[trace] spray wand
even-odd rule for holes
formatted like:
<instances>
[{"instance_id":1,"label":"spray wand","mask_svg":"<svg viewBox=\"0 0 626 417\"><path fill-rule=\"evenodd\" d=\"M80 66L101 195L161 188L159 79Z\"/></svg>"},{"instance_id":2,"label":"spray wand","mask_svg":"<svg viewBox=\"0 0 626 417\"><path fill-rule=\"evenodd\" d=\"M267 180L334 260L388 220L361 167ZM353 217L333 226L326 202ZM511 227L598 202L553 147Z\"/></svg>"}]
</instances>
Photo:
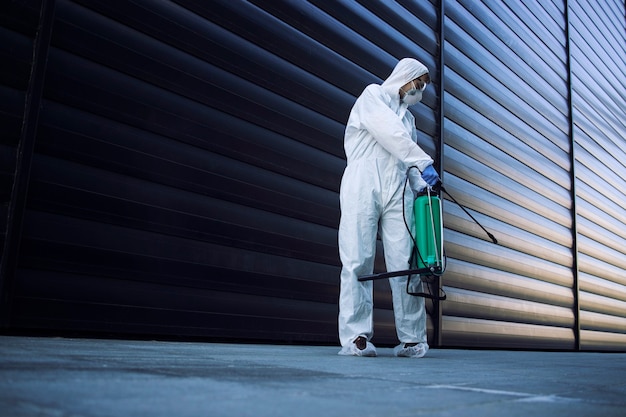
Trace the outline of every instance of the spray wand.
<instances>
[{"instance_id":1,"label":"spray wand","mask_svg":"<svg viewBox=\"0 0 626 417\"><path fill-rule=\"evenodd\" d=\"M473 217L469 211L454 198L445 188L441 182L440 182L435 186L437 187L453 200L453 202L457 204L475 223L485 232L492 241L494 244L498 244L498 242L494 235L488 231Z\"/></svg>"}]
</instances>

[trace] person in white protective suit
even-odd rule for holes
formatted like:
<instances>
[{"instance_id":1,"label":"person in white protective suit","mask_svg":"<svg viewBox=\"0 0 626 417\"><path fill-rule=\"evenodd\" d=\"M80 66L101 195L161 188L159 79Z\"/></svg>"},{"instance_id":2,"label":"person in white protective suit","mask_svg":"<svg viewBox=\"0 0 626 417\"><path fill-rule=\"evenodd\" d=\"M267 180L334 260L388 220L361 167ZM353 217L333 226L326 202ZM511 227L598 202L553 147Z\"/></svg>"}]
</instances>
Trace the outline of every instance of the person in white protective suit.
<instances>
[{"instance_id":1,"label":"person in white protective suit","mask_svg":"<svg viewBox=\"0 0 626 417\"><path fill-rule=\"evenodd\" d=\"M413 209L414 195L428 186L434 186L439 180L439 176L432 166L434 160L418 146L414 116L406 109L421 100L422 93L430 81L428 69L420 62L411 58L401 59L382 85L372 84L366 87L353 106L345 130L344 141L347 163L341 182L340 194L341 216L338 235L340 257L342 264L338 323L341 348L340 355L376 356L376 348L370 341L373 335L373 281L359 282L357 277L373 273L377 236L379 232L383 246L387 271L408 270L413 241L404 223L413 224ZM407 276L388 279L391 287L396 330L400 343L394 350L395 356L422 357L427 351L425 298L410 295L406 292ZM407 174L411 188L404 186ZM418 170L408 168L416 165Z\"/></svg>"}]
</instances>

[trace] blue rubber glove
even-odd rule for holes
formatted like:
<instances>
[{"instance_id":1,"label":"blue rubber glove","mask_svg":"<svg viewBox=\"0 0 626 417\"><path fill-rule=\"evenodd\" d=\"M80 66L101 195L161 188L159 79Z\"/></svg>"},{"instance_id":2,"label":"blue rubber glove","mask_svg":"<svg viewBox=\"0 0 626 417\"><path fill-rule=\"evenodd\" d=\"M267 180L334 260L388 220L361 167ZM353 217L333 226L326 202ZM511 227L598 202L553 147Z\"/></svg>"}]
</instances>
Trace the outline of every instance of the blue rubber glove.
<instances>
[{"instance_id":1,"label":"blue rubber glove","mask_svg":"<svg viewBox=\"0 0 626 417\"><path fill-rule=\"evenodd\" d=\"M430 187L434 187L440 180L440 178L438 174L431 164L429 166L422 171L421 175L423 179L427 182Z\"/></svg>"}]
</instances>

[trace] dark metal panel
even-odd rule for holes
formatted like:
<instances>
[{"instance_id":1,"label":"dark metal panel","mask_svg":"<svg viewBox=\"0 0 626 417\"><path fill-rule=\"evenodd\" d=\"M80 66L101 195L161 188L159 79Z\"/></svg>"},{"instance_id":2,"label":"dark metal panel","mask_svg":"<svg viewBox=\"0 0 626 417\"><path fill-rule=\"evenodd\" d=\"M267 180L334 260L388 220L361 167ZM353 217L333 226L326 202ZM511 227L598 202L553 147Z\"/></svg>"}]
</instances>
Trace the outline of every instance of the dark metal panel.
<instances>
[{"instance_id":1,"label":"dark metal panel","mask_svg":"<svg viewBox=\"0 0 626 417\"><path fill-rule=\"evenodd\" d=\"M26 93L32 65L34 42L39 21L39 11L41 5L39 1L5 1L0 4L0 259L1 261L8 224L8 212L16 171L17 153L23 122ZM2 290L3 277L0 276L0 297Z\"/></svg>"},{"instance_id":2,"label":"dark metal panel","mask_svg":"<svg viewBox=\"0 0 626 417\"><path fill-rule=\"evenodd\" d=\"M9 215L12 202L12 194L18 161L18 150L23 122L26 97L32 64L34 41L39 20L40 2L27 2L5 1L0 4L0 299L9 300L7 279L3 271L6 267L5 250L13 250L5 246L7 231L10 226ZM4 315L0 313L0 320L4 320Z\"/></svg>"},{"instance_id":3,"label":"dark metal panel","mask_svg":"<svg viewBox=\"0 0 626 417\"><path fill-rule=\"evenodd\" d=\"M53 51L50 58L51 68L50 75L51 86L47 91L49 99L57 101L63 101L70 105L148 130L176 137L181 136L196 141L206 141L206 138L197 136L205 132L204 118L208 112L203 106L197 104L199 97L184 97L108 69L104 67L60 51ZM285 99L255 87L252 91L254 101L242 101L234 115L238 117L288 137L293 137L316 147L330 147L332 143L325 145L320 145L324 140L328 142L339 125ZM234 90L243 89L250 87L246 82L223 73L212 73L214 77L223 76L222 85L230 84ZM210 86L207 95L203 94L202 99L213 105L219 105L218 93L224 100L227 94L226 89L212 90ZM70 85L81 89L85 94L78 95L67 89ZM119 103L117 107L99 104L94 98L106 103ZM110 87L105 90L102 86L102 82L110 83ZM199 84L196 88L206 90L207 85ZM306 119L315 124L315 128L308 126ZM270 107L266 107L261 104L264 98ZM280 125L277 120L284 121Z\"/></svg>"},{"instance_id":4,"label":"dark metal panel","mask_svg":"<svg viewBox=\"0 0 626 417\"><path fill-rule=\"evenodd\" d=\"M343 126L355 96L368 83L386 77L396 59L390 55L365 69L344 55L355 42L372 51L384 49L314 5L294 2L277 9L274 2L121 2L60 0L58 4L33 173L13 316L17 327L291 341L335 342L339 267L336 244L336 229L339 217L337 191L345 163L342 146ZM378 343L396 341L388 288L376 284ZM390 22L375 31L394 40L394 49L411 55L415 40L430 34L427 24L408 38L399 36ZM423 139L432 140L437 99L432 97L417 113ZM409 25L398 9L371 11L359 5L359 16ZM437 52L432 35L429 50ZM423 59L435 62L425 50ZM408 13L409 22L420 20Z\"/></svg>"},{"instance_id":5,"label":"dark metal panel","mask_svg":"<svg viewBox=\"0 0 626 417\"><path fill-rule=\"evenodd\" d=\"M8 285L2 266L6 263L5 250L10 250L5 246L9 225L9 215L12 202L12 196L18 163L18 150L23 122L23 113L27 87L31 66L33 44L32 39L13 31L0 27L0 299L7 299ZM4 25L7 18L3 9L2 19Z\"/></svg>"},{"instance_id":6,"label":"dark metal panel","mask_svg":"<svg viewBox=\"0 0 626 417\"><path fill-rule=\"evenodd\" d=\"M17 145L21 128L22 116L21 112L15 110L24 109L24 92L6 87L0 85L0 121L2 128L2 140L0 143L0 157L2 160L0 164L0 175L1 181L0 196L2 203L2 207L6 207L10 199L15 173L17 158ZM6 223L3 223L3 235L6 231ZM6 222L6 217L2 217L4 222Z\"/></svg>"},{"instance_id":7,"label":"dark metal panel","mask_svg":"<svg viewBox=\"0 0 626 417\"><path fill-rule=\"evenodd\" d=\"M368 75L365 71L335 51L271 15L261 8L247 2L215 1L208 3L196 0L178 2L183 6L247 40L261 48L268 50L284 60L295 63L300 67L319 78L354 94L362 89L362 80L367 79ZM262 7L271 7L272 2L266 2ZM312 24L319 24L313 20ZM351 77L345 76L349 72Z\"/></svg>"},{"instance_id":8,"label":"dark metal panel","mask_svg":"<svg viewBox=\"0 0 626 417\"><path fill-rule=\"evenodd\" d=\"M136 12L152 3L125 3L116 8L90 1L85 4L109 15L66 1L59 1L31 188L13 315L15 326L107 331L289 340L334 341L338 270L336 249L337 191L343 163L340 136L343 128L336 109L348 106L353 96L283 60L285 86L275 90L277 82L260 85L250 80L249 71L262 66L223 69L212 64L216 51L204 52L193 41L209 45L227 38L233 51L255 50L246 60L272 62L270 54L207 21L175 4L162 2L138 21ZM160 22L179 26L176 32L167 32L155 25ZM304 92L293 87L315 80ZM313 87L316 93L297 103ZM204 32L193 31L204 23Z\"/></svg>"},{"instance_id":9,"label":"dark metal panel","mask_svg":"<svg viewBox=\"0 0 626 417\"><path fill-rule=\"evenodd\" d=\"M413 7L412 13L394 3L375 3L367 2L362 5L356 3L340 2L314 1L315 7L305 2L274 2L256 1L275 15L303 33L317 40L341 54L341 60L348 58L350 62L336 75L349 74L350 82L342 81L340 88L348 89L354 96L359 95L365 85L374 82L380 82L388 76L397 59L407 56L416 57L428 66L436 83L438 74L434 56L437 52L432 17L435 13L431 5L417 8ZM427 106L416 106L412 111L416 117L417 132L423 132L419 142L427 151L434 155L437 147L432 138L437 135L435 113L439 99L436 95L427 94L422 102ZM427 14L430 25L422 20L424 8L428 10ZM360 81L354 90L351 87L354 80ZM358 64L358 69L352 68L353 64ZM347 120L347 113L342 120Z\"/></svg>"},{"instance_id":10,"label":"dark metal panel","mask_svg":"<svg viewBox=\"0 0 626 417\"><path fill-rule=\"evenodd\" d=\"M78 112L51 103L42 131L46 133L46 141L40 144L39 149L43 153L103 169L110 168L112 159L118 173L148 181L153 181L175 188L243 204L254 204L256 208L271 210L334 227L337 221L336 200L326 190L283 175L293 172L293 177L298 177L298 167L306 167L305 163L297 159L290 161L287 151L274 155L266 151L264 160L271 161L270 157L282 157L281 164L286 167L276 173L236 159L227 157L193 146L175 142L164 137L116 123L109 122L97 131L92 130L94 125L102 125L103 120L87 113ZM102 183L107 179L83 186L104 194L111 185ZM73 182L80 180L67 173L60 183ZM62 128L75 118L73 133ZM257 202L261 194L273 198ZM307 196L316 195L315 201L306 201ZM50 182L51 178L46 176L45 181ZM123 184L123 178L115 181ZM117 185L111 189L120 190ZM276 170L277 164L270 166ZM155 193L154 199L161 194ZM175 204L183 203L177 200Z\"/></svg>"},{"instance_id":11,"label":"dark metal panel","mask_svg":"<svg viewBox=\"0 0 626 417\"><path fill-rule=\"evenodd\" d=\"M221 242L216 244L179 237L170 237L158 232L138 230L116 225L106 225L90 220L75 220L57 215L32 213L29 218L33 230L28 230L33 237L27 243L29 252L24 255L30 267L68 272L128 281L157 283L165 286L206 289L298 298L328 302L335 296L335 283L331 275L337 268L317 262L299 259L290 254L286 256L267 254L260 258L256 249L228 247ZM34 228L43 226L57 232L66 229L66 237L50 242L46 232Z\"/></svg>"},{"instance_id":12,"label":"dark metal panel","mask_svg":"<svg viewBox=\"0 0 626 417\"><path fill-rule=\"evenodd\" d=\"M31 49L32 57L29 61L28 68L28 82L24 97L24 104L21 110L20 130L18 140L12 143L10 139L6 143L15 144L15 158L9 157L14 174L3 175L5 186L11 184L10 194L5 208L1 210L4 220L0 225L2 237L0 264L0 326L4 328L11 326L11 313L19 252L22 238L22 228L30 178L30 173L37 132L50 41L54 19L54 0L39 3L33 3L16 5L12 2L8 8L13 11L27 15L36 10L38 15L36 30ZM12 27L15 22L4 10L1 16L9 16L8 21ZM28 8L29 12L22 13ZM23 22L20 18L15 20ZM26 69L24 64L21 69Z\"/></svg>"},{"instance_id":13,"label":"dark metal panel","mask_svg":"<svg viewBox=\"0 0 626 417\"><path fill-rule=\"evenodd\" d=\"M268 84L269 90L247 78L256 68L245 66L246 62L237 62L241 75L222 70L212 64L214 55L206 53L198 59L194 52L181 51L163 42L122 26L114 20L106 18L86 9L78 8L78 13L73 7L66 14L64 7L60 7L60 28L69 30L57 36L64 46L79 55L84 55L95 62L116 66L116 70L163 87L172 92L260 125L323 149L327 152L335 152L340 157L341 145L328 140L328 136L336 137L342 133L342 125L319 114L318 109L335 116L336 112L320 108L317 104L310 109L292 101L302 96L304 92L295 87L293 81L284 83L289 91L296 92L298 96L285 97L273 91L274 84ZM76 43L74 39L84 36L97 39L93 42L96 46L106 41L106 47L86 48L83 43ZM189 32L178 31L179 43L196 41L199 35ZM323 98L323 100L336 99L347 104L348 96L335 90L334 94ZM258 56L262 58L268 54L257 47L248 58L255 62ZM250 48L247 42L239 38L232 48L238 50ZM74 74L73 82L88 82L80 80L81 74ZM160 98L160 104L169 104L172 98ZM115 82L128 88L128 83L121 78ZM309 97L317 97L322 100L323 90ZM296 70L293 66L285 68L289 75ZM215 36L215 32L205 29L206 36ZM200 38L208 46L211 39ZM99 31L91 34L93 26ZM134 89L141 89L142 85L136 85ZM187 14L180 18L189 18Z\"/></svg>"},{"instance_id":14,"label":"dark metal panel","mask_svg":"<svg viewBox=\"0 0 626 417\"><path fill-rule=\"evenodd\" d=\"M173 287L172 283L165 285L124 280L113 286L111 280L92 276L75 276L65 273L40 273L24 270L20 280L20 286L28 286L29 296L21 301L18 307L18 324L26 326L37 324L52 328L64 327L76 331L109 331L130 333L182 335L187 336L205 336L209 334L214 338L242 338L244 328L248 339L269 340L280 338L287 341L299 341L304 334L317 340L329 342L335 326L336 317L333 311L325 308L324 304L248 293L232 293L195 288ZM242 314L241 304L247 305L247 314Z\"/></svg>"}]
</instances>

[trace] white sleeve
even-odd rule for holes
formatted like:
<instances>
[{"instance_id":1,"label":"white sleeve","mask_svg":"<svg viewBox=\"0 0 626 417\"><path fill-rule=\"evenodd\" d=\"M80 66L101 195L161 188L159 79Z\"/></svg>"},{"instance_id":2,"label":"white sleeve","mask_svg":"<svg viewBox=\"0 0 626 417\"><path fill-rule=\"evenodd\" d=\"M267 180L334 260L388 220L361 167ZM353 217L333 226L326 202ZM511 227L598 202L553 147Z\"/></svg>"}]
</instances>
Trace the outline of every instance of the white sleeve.
<instances>
[{"instance_id":1,"label":"white sleeve","mask_svg":"<svg viewBox=\"0 0 626 417\"><path fill-rule=\"evenodd\" d=\"M361 97L358 104L359 118L361 124L374 138L380 145L384 147L387 151L400 160L408 167L413 166L417 166L420 172L433 163L432 158L426 153L412 140L411 135L403 124L399 116L391 109L378 92L370 88L366 88Z\"/></svg>"},{"instance_id":2,"label":"white sleeve","mask_svg":"<svg viewBox=\"0 0 626 417\"><path fill-rule=\"evenodd\" d=\"M409 184L415 195L419 193L427 187L428 187L428 183L422 178L421 174L417 170L413 168L408 170L407 174L409 179Z\"/></svg>"}]
</instances>

